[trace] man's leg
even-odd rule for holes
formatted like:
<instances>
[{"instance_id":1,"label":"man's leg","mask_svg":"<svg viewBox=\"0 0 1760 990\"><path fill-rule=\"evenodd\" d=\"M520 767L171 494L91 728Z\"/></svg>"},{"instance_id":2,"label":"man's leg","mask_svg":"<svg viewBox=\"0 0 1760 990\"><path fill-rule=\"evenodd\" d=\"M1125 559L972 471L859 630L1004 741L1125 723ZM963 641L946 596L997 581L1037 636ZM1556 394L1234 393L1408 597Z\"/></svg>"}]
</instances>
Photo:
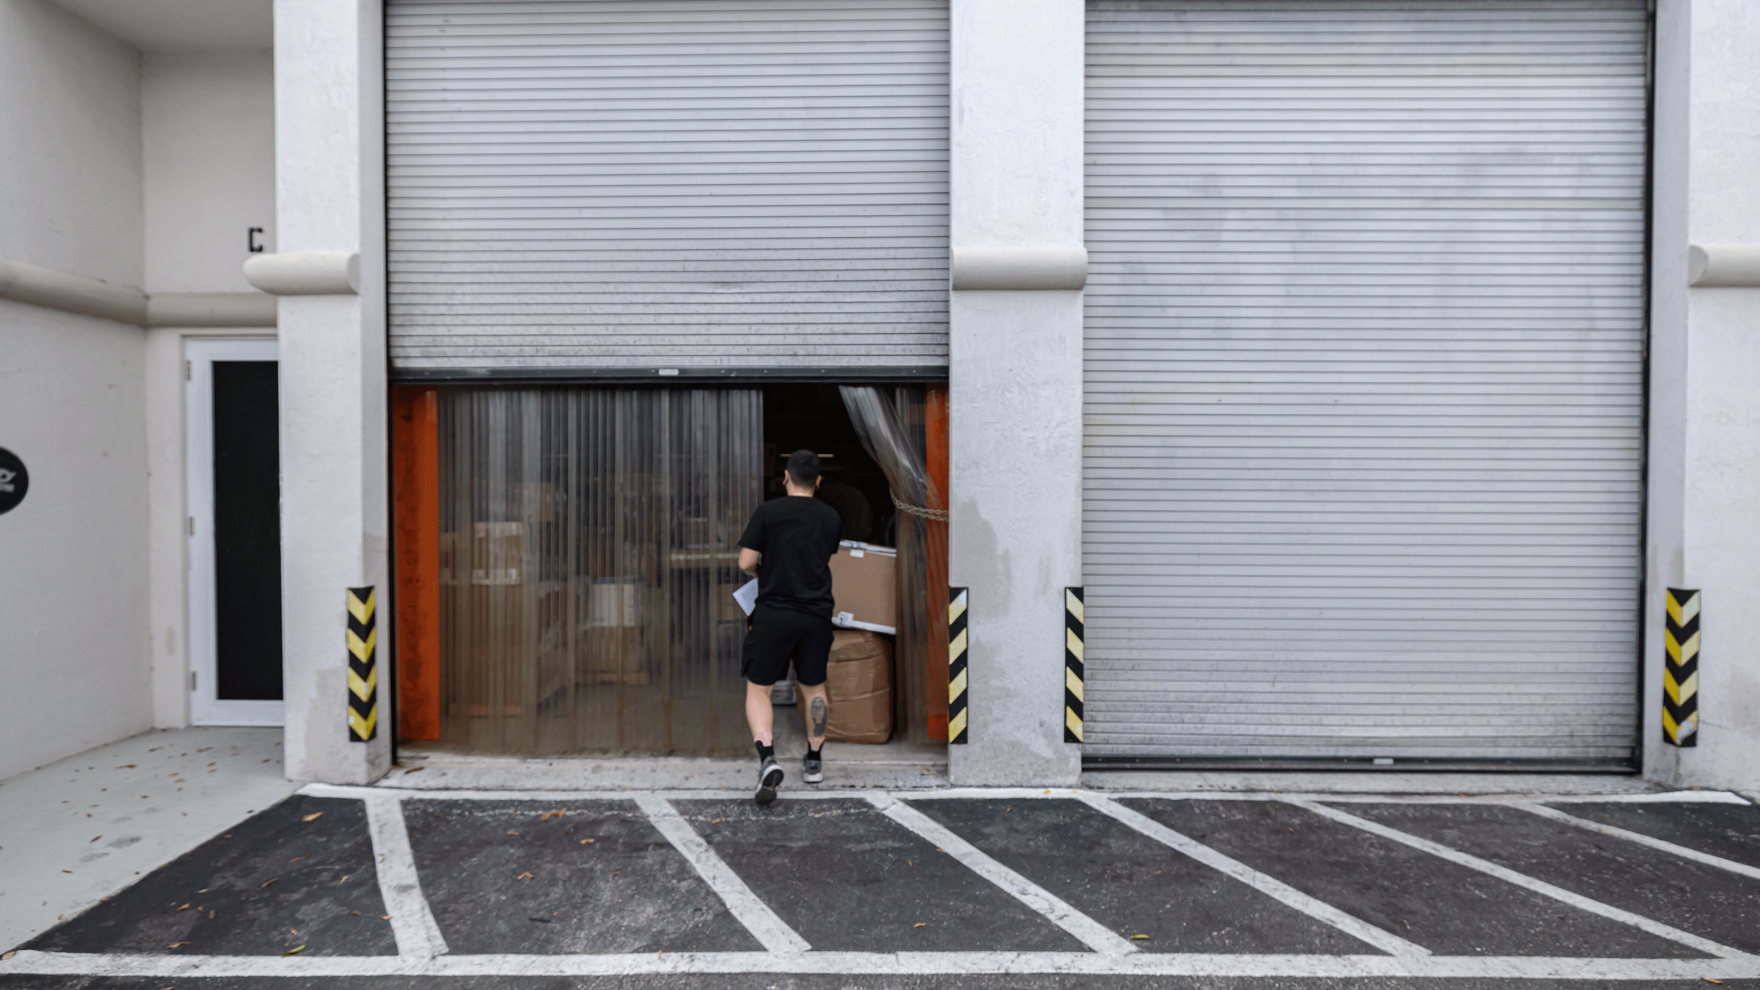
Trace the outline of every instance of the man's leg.
<instances>
[{"instance_id":1,"label":"man's leg","mask_svg":"<svg viewBox=\"0 0 1760 990\"><path fill-rule=\"evenodd\" d=\"M760 747L773 747L773 721L774 717L771 699L772 687L760 685L747 681L745 704L746 716L755 741Z\"/></svg>"},{"instance_id":2,"label":"man's leg","mask_svg":"<svg viewBox=\"0 0 1760 990\"><path fill-rule=\"evenodd\" d=\"M809 749L803 760L803 775L807 783L818 783L823 779L822 750L828 732L829 702L827 689L828 671L828 655L834 640L834 630L828 620L810 621L804 628L795 658L797 677L798 700L809 737Z\"/></svg>"},{"instance_id":3,"label":"man's leg","mask_svg":"<svg viewBox=\"0 0 1760 990\"><path fill-rule=\"evenodd\" d=\"M799 701L809 736L809 748L816 751L822 749L826 738L829 704L825 683L811 686L798 683Z\"/></svg>"},{"instance_id":4,"label":"man's leg","mask_svg":"<svg viewBox=\"0 0 1760 990\"><path fill-rule=\"evenodd\" d=\"M746 713L760 761L759 782L753 798L760 807L773 802L784 775L774 758L773 711L770 700L771 687L779 677L775 669L779 651L782 663L782 673L786 674L786 650L779 650L778 636L786 632L767 611L761 608L756 610L744 645L741 672L746 681Z\"/></svg>"}]
</instances>

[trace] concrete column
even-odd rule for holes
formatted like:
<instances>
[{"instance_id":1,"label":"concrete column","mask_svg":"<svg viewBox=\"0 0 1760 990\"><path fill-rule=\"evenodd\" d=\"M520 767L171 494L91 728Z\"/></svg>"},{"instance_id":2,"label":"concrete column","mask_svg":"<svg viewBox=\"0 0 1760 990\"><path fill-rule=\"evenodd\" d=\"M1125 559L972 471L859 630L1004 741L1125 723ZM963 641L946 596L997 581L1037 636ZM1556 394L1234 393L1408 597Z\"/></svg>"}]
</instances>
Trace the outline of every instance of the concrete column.
<instances>
[{"instance_id":1,"label":"concrete column","mask_svg":"<svg viewBox=\"0 0 1760 990\"><path fill-rule=\"evenodd\" d=\"M950 583L970 588L969 744L950 747L950 774L958 784L1070 784L1080 773L1079 747L1063 743L1063 587L1081 584L1082 298L1080 289L954 290L950 308ZM1083 235L1084 3L1080 0L951 0L951 240L954 248L1080 248Z\"/></svg>"},{"instance_id":2,"label":"concrete column","mask_svg":"<svg viewBox=\"0 0 1760 990\"><path fill-rule=\"evenodd\" d=\"M388 480L386 416L381 8L378 0L275 0L276 161L278 248L283 252L359 252L359 294L281 296L279 303L286 767L289 778L340 783L368 783L389 767L391 733ZM349 742L346 718L346 588L378 587L379 705L377 738L367 744Z\"/></svg>"},{"instance_id":3,"label":"concrete column","mask_svg":"<svg viewBox=\"0 0 1760 990\"><path fill-rule=\"evenodd\" d=\"M1760 8L1746 0L1659 0L1657 18L1649 463L1642 746L1646 774L1673 785L1760 788L1760 617L1760 401L1760 288L1689 288L1687 250L1693 244L1760 244L1760 186L1753 181L1753 163L1760 159L1760 78L1754 71L1754 52L1760 51ZM1698 588L1703 592L1698 746L1680 750L1663 742L1660 720L1666 587Z\"/></svg>"}]
</instances>

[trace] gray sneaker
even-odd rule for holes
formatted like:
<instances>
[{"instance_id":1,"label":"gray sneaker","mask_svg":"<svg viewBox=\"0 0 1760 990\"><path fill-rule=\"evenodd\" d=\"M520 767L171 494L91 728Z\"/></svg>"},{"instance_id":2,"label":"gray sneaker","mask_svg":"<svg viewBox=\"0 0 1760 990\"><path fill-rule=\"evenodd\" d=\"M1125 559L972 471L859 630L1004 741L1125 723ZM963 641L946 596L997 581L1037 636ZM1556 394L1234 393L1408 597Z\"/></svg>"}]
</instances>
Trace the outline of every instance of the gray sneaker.
<instances>
[{"instance_id":1,"label":"gray sneaker","mask_svg":"<svg viewBox=\"0 0 1760 990\"><path fill-rule=\"evenodd\" d=\"M766 806L775 800L778 788L784 777L784 773L773 757L768 757L763 760L760 770L758 786L754 794L754 800L760 806Z\"/></svg>"},{"instance_id":2,"label":"gray sneaker","mask_svg":"<svg viewBox=\"0 0 1760 990\"><path fill-rule=\"evenodd\" d=\"M803 779L806 783L815 784L823 781L822 764L821 757L813 755L810 751L803 758Z\"/></svg>"}]
</instances>

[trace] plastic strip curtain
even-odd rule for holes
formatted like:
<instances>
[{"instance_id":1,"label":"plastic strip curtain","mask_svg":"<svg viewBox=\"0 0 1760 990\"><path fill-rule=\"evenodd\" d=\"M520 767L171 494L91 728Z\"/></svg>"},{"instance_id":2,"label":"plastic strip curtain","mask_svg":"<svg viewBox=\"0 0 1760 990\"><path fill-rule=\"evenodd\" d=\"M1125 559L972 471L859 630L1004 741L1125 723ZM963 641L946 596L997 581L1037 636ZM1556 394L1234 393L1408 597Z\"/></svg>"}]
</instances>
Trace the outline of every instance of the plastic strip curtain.
<instances>
[{"instance_id":1,"label":"plastic strip curtain","mask_svg":"<svg viewBox=\"0 0 1760 990\"><path fill-rule=\"evenodd\" d=\"M761 496L762 395L753 389L451 389L440 391L441 744L473 752L542 755L581 752L740 754L749 749L738 666L745 619L730 593L738 586L737 539Z\"/></svg>"},{"instance_id":2,"label":"plastic strip curtain","mask_svg":"<svg viewBox=\"0 0 1760 990\"><path fill-rule=\"evenodd\" d=\"M929 742L929 716L936 710L945 724L946 664L933 665L931 646L940 626L931 614L929 589L934 581L946 584L946 524L903 509L897 515L900 609L896 647L897 695L905 703L895 706L895 732L915 743ZM925 390L918 386L901 386L891 389L890 399L874 386L840 386L840 392L860 441L886 474L895 501L923 510L945 510L943 495L931 482L926 467ZM941 704L934 705L932 695L938 690Z\"/></svg>"}]
</instances>

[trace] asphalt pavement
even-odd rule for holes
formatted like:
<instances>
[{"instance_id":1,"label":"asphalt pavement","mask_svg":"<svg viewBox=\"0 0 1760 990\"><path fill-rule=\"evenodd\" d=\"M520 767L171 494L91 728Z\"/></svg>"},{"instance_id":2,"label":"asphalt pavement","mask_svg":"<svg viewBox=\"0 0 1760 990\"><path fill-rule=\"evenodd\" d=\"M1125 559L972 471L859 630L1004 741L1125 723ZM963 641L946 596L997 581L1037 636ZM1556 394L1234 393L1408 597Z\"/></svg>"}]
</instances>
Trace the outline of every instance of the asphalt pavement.
<instances>
[{"instance_id":1,"label":"asphalt pavement","mask_svg":"<svg viewBox=\"0 0 1760 990\"><path fill-rule=\"evenodd\" d=\"M1607 796L1501 797L1093 792L1064 790L790 791L768 809L727 791L443 792L314 785L226 830L80 915L0 956L0 988L480 988L623 987L806 988L884 987L1409 988L1760 987L1760 809L1735 795L1701 792Z\"/></svg>"}]
</instances>

